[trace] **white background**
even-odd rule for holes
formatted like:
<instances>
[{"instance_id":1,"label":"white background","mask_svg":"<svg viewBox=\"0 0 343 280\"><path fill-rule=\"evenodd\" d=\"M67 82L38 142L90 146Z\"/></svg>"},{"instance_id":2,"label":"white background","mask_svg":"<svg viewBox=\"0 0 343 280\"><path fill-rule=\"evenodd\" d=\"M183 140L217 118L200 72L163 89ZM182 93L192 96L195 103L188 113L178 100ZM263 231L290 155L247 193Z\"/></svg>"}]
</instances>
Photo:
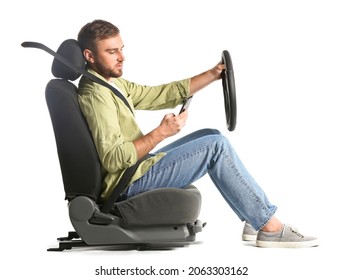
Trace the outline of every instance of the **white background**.
<instances>
[{"instance_id":1,"label":"white background","mask_svg":"<svg viewBox=\"0 0 343 280\"><path fill-rule=\"evenodd\" d=\"M341 195L342 181L342 109L343 77L342 4L334 0L313 1L233 1L229 0L115 1L13 1L2 7L1 26L1 75L2 79L0 120L1 124L1 232L1 279L100 279L93 274L99 266L129 268L135 267L178 268L188 271L188 266L248 266L250 279L322 278L335 279L340 270L338 257L342 251ZM207 177L195 183L204 196L200 218L209 224L198 236L198 242L188 247L169 251L151 251L76 250L60 253L46 252L47 248L56 246L55 237L63 236L72 228L69 221L53 133L44 95L45 85L52 77L50 70L52 57L40 50L21 48L22 41L39 41L56 50L63 40L76 37L79 30L84 24L98 18L110 21L119 27L125 44L126 63L123 77L138 83L153 85L189 77L213 67L220 59L222 49L230 50L235 71L238 107L237 127L233 133L226 130L221 85L219 81L209 86L197 95L191 104L187 126L180 134L169 141L200 128L211 127L219 129L229 138L249 170L279 209L277 216L285 222L290 223L306 233L320 237L321 247L306 249L261 249L240 242L242 224L225 203ZM178 110L162 112L138 112L138 118L145 133L158 125L164 114ZM146 279L150 277L127 277L117 279ZM197 278L185 275L177 279ZM217 276L212 279L225 279Z\"/></svg>"}]
</instances>

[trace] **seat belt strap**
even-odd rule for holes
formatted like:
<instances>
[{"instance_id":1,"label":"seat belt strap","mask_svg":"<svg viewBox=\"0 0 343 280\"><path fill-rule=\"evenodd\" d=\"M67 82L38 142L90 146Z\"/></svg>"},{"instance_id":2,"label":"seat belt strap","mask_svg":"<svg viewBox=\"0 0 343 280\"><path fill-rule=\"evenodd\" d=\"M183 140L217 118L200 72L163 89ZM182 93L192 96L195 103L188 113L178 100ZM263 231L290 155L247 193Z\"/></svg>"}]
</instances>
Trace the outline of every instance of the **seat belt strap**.
<instances>
[{"instance_id":1,"label":"seat belt strap","mask_svg":"<svg viewBox=\"0 0 343 280\"><path fill-rule=\"evenodd\" d=\"M109 213L120 196L128 186L129 181L137 169L140 163L150 157L148 154L142 158L134 165L125 170L125 171L118 184L114 189L111 194L110 198L105 202L101 208L101 212L105 213Z\"/></svg>"}]
</instances>

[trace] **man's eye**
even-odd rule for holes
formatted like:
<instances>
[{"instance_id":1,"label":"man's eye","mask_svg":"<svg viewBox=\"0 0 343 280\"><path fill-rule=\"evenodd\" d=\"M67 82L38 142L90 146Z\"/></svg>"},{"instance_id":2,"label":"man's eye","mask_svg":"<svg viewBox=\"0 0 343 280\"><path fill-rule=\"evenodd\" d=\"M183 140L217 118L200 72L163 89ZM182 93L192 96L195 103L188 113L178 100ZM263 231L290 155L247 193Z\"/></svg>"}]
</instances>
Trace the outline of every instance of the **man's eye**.
<instances>
[{"instance_id":1,"label":"man's eye","mask_svg":"<svg viewBox=\"0 0 343 280\"><path fill-rule=\"evenodd\" d=\"M123 52L123 49L119 49L121 50L109 50L108 53L112 55L114 54L118 54L119 52Z\"/></svg>"}]
</instances>

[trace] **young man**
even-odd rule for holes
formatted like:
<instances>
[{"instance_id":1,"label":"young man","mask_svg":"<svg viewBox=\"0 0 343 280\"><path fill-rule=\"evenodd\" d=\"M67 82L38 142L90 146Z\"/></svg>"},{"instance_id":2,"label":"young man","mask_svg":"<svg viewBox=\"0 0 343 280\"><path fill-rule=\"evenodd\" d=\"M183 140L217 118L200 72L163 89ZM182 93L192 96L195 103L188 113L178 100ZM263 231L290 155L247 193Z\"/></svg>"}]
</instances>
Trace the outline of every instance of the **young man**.
<instances>
[{"instance_id":1,"label":"young man","mask_svg":"<svg viewBox=\"0 0 343 280\"><path fill-rule=\"evenodd\" d=\"M227 139L216 130L212 129L199 130L172 143L157 151L153 151L157 144L179 132L184 126L188 115L187 110L178 115L170 114L165 115L159 126L144 136L138 126L132 111L137 109L151 110L171 108L182 103L186 97L191 96L211 83L219 79L225 66L221 62L209 70L191 78L153 87L139 85L121 78L125 59L123 52L124 45L118 28L106 21L96 20L85 25L79 32L78 39L88 66L88 71L115 86L129 102L132 112L111 90L84 77L79 82L79 102L92 134L104 171L101 199L106 201L126 169L148 154L151 155L140 164L124 194L127 198L155 188L164 187L183 188L205 175L208 174L223 197L240 219L245 222L243 233L243 240L256 239L257 246L268 247L306 247L318 245L318 239L311 237L305 237L289 226L282 224L274 215L277 208L271 204L263 191L246 170Z\"/></svg>"}]
</instances>

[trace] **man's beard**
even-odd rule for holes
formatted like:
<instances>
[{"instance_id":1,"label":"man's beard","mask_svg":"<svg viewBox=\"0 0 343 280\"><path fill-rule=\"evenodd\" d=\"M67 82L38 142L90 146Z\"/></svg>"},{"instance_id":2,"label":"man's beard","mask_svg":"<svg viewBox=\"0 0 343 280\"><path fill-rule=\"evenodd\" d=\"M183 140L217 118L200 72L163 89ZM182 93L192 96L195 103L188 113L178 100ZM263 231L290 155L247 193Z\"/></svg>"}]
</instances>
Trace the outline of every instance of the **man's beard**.
<instances>
[{"instance_id":1,"label":"man's beard","mask_svg":"<svg viewBox=\"0 0 343 280\"><path fill-rule=\"evenodd\" d=\"M114 77L114 78L118 78L122 76L123 72L124 71L120 70L115 71L115 66L111 69L108 68L103 66L102 64L95 63L95 66L99 74L103 76L104 78L108 79Z\"/></svg>"}]
</instances>

